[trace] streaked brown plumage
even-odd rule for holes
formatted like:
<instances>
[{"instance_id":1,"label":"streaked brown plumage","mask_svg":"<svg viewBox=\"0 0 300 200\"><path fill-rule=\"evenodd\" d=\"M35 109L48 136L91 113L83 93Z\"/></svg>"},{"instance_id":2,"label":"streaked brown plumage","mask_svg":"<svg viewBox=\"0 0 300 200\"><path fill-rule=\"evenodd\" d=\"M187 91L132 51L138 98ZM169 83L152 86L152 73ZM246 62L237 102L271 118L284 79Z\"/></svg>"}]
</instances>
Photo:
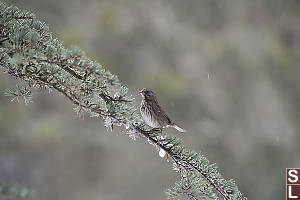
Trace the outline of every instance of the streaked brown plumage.
<instances>
[{"instance_id":1,"label":"streaked brown plumage","mask_svg":"<svg viewBox=\"0 0 300 200\"><path fill-rule=\"evenodd\" d=\"M152 90L148 88L144 88L139 92L141 95L143 99L142 100L140 109L141 115L146 124L154 128L159 128L172 127L181 132L187 132L182 128L177 125L177 124L173 123L166 113L160 106L157 99L155 94Z\"/></svg>"}]
</instances>

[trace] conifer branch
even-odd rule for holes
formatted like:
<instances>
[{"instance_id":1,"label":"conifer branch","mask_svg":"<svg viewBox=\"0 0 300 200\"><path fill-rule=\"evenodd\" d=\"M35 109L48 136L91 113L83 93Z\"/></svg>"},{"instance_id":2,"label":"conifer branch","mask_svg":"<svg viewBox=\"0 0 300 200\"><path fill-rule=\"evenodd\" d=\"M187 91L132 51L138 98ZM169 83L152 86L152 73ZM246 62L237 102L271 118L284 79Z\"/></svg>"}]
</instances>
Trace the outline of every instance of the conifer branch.
<instances>
[{"instance_id":1,"label":"conifer branch","mask_svg":"<svg viewBox=\"0 0 300 200\"><path fill-rule=\"evenodd\" d=\"M2 195L2 197L5 197L11 199L11 198L15 199L24 200L37 200L37 196L34 191L31 190L25 187L23 187L19 185L14 184L2 183L0 181L0 199Z\"/></svg>"},{"instance_id":2,"label":"conifer branch","mask_svg":"<svg viewBox=\"0 0 300 200\"><path fill-rule=\"evenodd\" d=\"M186 149L176 137L171 137L164 134L155 129L147 130L147 128L136 111L134 98L127 94L127 88L119 82L118 78L105 69L99 64L88 59L80 49L74 48L70 50L65 48L59 41L53 38L47 25L35 19L35 17L32 13L21 12L18 8L0 3L0 65L6 73L14 77L23 81L24 86L18 86L14 89L10 89L6 91L5 95L15 98L21 97L25 99L25 102L30 102L31 98L31 90L35 88L44 88L53 89L67 97L76 107L74 109L78 115L88 114L92 117L97 117L102 118L106 127L112 129L115 125L120 126L124 126L128 135L134 139L139 135L145 138L160 151L160 155L173 162L173 168L181 175L181 180L175 184L175 186L167 191L168 198L175 198L181 195L186 195L190 199L198 199L204 196L209 199L217 199L220 197L226 200L236 199L246 200L241 193L233 180L225 180L218 170L215 164L210 164L206 157L201 154Z\"/></svg>"}]
</instances>

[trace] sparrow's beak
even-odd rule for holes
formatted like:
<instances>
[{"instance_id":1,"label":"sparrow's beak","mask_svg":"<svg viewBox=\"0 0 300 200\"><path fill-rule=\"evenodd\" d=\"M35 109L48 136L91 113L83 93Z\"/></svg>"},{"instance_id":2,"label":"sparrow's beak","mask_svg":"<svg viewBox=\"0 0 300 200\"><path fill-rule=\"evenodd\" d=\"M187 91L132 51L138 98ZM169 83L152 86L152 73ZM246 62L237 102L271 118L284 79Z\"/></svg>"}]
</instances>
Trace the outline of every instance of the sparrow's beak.
<instances>
[{"instance_id":1,"label":"sparrow's beak","mask_svg":"<svg viewBox=\"0 0 300 200\"><path fill-rule=\"evenodd\" d=\"M144 94L142 89L140 92L139 90L139 94L144 98Z\"/></svg>"}]
</instances>

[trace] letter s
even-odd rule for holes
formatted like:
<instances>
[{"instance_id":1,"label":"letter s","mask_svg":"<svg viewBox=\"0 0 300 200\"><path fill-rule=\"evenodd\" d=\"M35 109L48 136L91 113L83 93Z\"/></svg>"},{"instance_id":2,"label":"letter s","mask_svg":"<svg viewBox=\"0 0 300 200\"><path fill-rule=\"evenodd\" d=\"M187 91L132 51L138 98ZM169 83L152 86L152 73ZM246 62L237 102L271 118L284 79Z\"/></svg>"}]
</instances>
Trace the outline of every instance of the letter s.
<instances>
[{"instance_id":1,"label":"letter s","mask_svg":"<svg viewBox=\"0 0 300 200\"><path fill-rule=\"evenodd\" d=\"M289 170L288 173L289 176L288 181L292 183L296 183L298 180L298 174L297 176L298 172L297 170Z\"/></svg>"}]
</instances>

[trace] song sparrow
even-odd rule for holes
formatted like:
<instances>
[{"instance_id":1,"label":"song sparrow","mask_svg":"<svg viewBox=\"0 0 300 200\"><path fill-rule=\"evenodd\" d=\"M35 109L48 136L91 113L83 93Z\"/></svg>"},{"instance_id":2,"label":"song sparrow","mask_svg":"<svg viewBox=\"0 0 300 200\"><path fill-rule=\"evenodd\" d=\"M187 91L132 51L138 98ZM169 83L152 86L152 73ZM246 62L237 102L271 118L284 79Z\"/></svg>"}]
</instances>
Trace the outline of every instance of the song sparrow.
<instances>
[{"instance_id":1,"label":"song sparrow","mask_svg":"<svg viewBox=\"0 0 300 200\"><path fill-rule=\"evenodd\" d=\"M141 94L141 95L143 99L142 100L140 109L141 115L146 124L152 127L153 128L159 128L172 127L181 132L185 132L187 131L180 127L176 124L172 122L168 116L160 106L158 102L157 98L155 94L152 89L146 88L145 88L138 92Z\"/></svg>"}]
</instances>

